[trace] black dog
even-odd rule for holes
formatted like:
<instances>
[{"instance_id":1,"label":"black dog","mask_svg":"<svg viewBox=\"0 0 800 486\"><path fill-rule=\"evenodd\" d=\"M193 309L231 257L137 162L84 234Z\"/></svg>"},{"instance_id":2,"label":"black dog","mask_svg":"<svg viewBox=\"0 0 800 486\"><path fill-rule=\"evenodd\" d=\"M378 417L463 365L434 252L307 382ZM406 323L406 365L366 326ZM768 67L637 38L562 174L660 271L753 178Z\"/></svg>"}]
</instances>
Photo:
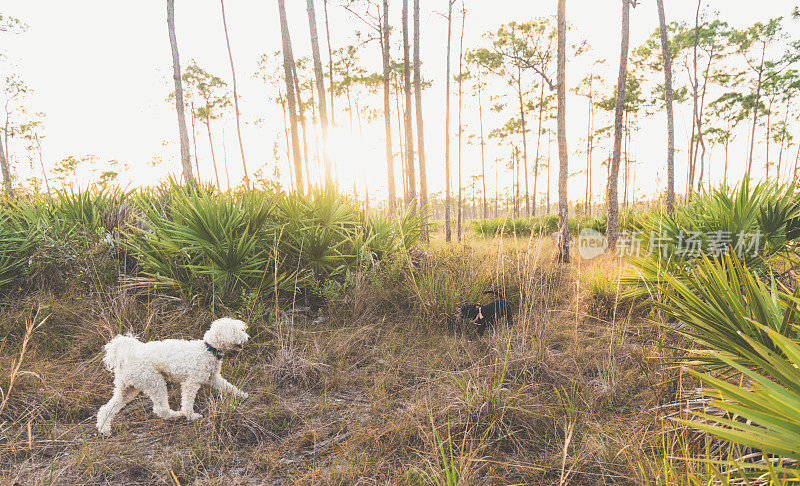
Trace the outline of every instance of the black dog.
<instances>
[{"instance_id":1,"label":"black dog","mask_svg":"<svg viewBox=\"0 0 800 486\"><path fill-rule=\"evenodd\" d=\"M505 317L509 326L513 325L512 311L510 306L505 299L502 293L498 291L487 291L482 294L495 295L495 300L488 304L483 305L477 304L467 304L462 306L460 316L463 319L467 319L477 326L477 331L479 336L483 335L487 328L493 329L497 323L501 318Z\"/></svg>"}]
</instances>

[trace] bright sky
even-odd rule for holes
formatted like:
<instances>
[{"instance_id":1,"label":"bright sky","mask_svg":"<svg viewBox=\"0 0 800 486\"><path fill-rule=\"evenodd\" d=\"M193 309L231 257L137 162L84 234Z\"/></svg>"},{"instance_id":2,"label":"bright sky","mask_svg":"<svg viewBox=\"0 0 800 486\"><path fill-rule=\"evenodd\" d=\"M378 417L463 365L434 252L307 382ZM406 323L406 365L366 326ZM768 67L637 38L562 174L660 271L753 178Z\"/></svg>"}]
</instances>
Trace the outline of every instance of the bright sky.
<instances>
[{"instance_id":1,"label":"bright sky","mask_svg":"<svg viewBox=\"0 0 800 486\"><path fill-rule=\"evenodd\" d=\"M2 61L1 73L16 72L33 90L26 101L30 112L46 112L44 154L48 169L65 156L93 154L101 161L116 159L133 169L121 177L132 185L149 184L179 170L176 114L166 98L172 90L170 50L166 25L165 1L113 2L102 0L4 0L1 13L21 18L30 28L21 35L0 34L0 43L8 58ZM237 71L244 126L243 137L250 171L274 163L273 152L276 143L283 183L289 180L280 107L268 99L276 95L276 86L266 86L253 76L260 55L281 49L276 0L227 0L226 10ZM424 94L425 135L430 191L441 191L444 186L444 68L446 37L446 0L425 0L422 4L422 48L423 76L434 83ZM364 123L362 135L356 125L351 131L343 97L337 100L337 126L332 148L342 189L350 191L355 181L362 196L365 180L373 197L386 197L386 178L382 119ZM209 71L229 81L231 77L217 0L176 0L176 28L182 65L193 59ZM608 59L602 74L609 87L615 84L618 57L620 1L616 0L568 0L569 42L589 41L597 57ZM556 0L466 0L465 49L482 43L481 34L511 20L519 21L555 14ZM660 113L644 119L631 151L639 162L636 175L637 195L652 194L664 185L665 119ZM771 0L759 3L756 10L751 0L703 0L705 4L736 27L777 16L787 16L797 1ZM585 100L570 93L568 100L568 131L571 174L584 168L581 138L585 136ZM223 172L223 143L232 185L243 175L232 114L217 123L214 145ZM331 0L329 7L333 48L355 43L354 30L367 30L340 6L338 0ZM310 56L307 16L303 0L286 0L295 57ZM658 25L654 0L646 0L632 12L631 46L640 45ZM681 108L676 115L677 177L679 191L683 191L690 113ZM688 0L668 0L667 20L693 20L696 2ZM207 136L198 124L197 143L202 178L208 180L212 173ZM479 146L464 144L464 181L480 169ZM372 73L382 70L377 43L362 45L361 63ZM731 173L737 175L744 169L746 136L741 135L731 148ZM467 133L477 133L477 111L472 98L465 95L464 122ZM487 186L493 186L494 160L508 155L491 141L487 149ZM599 166L607 151L603 146L596 154L594 192L599 195L604 189L605 169ZM589 64L583 59L567 63L568 77L572 86L585 75ZM30 170L20 146L11 146L15 170L26 176ZM458 151L455 139L457 118L455 84L451 119L453 164ZM583 198L583 176L570 180L571 199ZM721 178L721 152L712 154L712 178ZM459 19L454 20L453 69L456 73ZM393 0L391 23L399 27L401 1ZM317 0L318 25L323 46L325 39L321 0ZM486 116L486 132L501 124L497 115ZM400 40L400 28L393 30L393 44ZM551 170L553 193L558 170ZM553 141L552 151L555 168L556 149ZM149 162L162 160L155 168ZM312 161L312 179L317 169ZM596 128L607 122L597 120Z\"/></svg>"}]
</instances>

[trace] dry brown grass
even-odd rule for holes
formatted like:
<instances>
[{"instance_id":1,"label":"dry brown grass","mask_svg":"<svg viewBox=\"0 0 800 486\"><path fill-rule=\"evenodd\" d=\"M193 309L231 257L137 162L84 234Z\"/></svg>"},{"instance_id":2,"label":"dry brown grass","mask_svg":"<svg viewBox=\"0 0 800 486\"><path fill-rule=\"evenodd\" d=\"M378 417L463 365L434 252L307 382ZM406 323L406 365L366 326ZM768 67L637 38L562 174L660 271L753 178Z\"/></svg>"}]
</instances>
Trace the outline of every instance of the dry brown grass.
<instances>
[{"instance_id":1,"label":"dry brown grass","mask_svg":"<svg viewBox=\"0 0 800 486\"><path fill-rule=\"evenodd\" d=\"M112 288L87 293L80 299L42 293L7 300L2 308L2 327L8 337L0 353L0 389L8 390L7 363L17 363L25 330L24 316L43 305L50 318L32 334L0 419L0 482L15 484L415 484L433 482L448 471L456 471L460 484L628 484L642 481L642 470L656 470L662 426L650 409L675 397L665 380L670 376L659 362L658 331L635 314L601 320L588 315L577 263L560 269L552 263L552 243L547 240L476 240L444 250L436 244L425 254L357 274L335 308L326 310L322 322L274 313L251 323L253 338L241 357L226 362L224 374L252 395L248 400L236 401L201 390L195 407L206 417L197 422L166 422L152 416L147 399L139 397L122 411L109 439L96 436L93 414L110 396L113 381L100 363L102 344L116 332L131 331L146 339L199 337L212 317L231 311L202 309L167 298L136 294ZM480 293L485 285L504 288L517 309L515 326L481 339L452 320L450 307ZM457 464L442 460L440 446L449 439ZM450 274L438 278L436 271L455 265ZM433 297L452 292L444 304ZM179 397L171 390L173 408Z\"/></svg>"}]
</instances>

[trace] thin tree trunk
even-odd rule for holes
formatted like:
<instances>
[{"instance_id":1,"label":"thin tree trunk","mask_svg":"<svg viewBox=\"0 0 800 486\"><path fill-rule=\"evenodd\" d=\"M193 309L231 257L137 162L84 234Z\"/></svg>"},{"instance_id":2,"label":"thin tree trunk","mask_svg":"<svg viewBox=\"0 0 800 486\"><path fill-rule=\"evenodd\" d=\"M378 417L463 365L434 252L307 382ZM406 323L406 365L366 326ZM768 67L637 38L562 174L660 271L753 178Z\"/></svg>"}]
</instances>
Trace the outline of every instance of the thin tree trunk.
<instances>
[{"instance_id":1,"label":"thin tree trunk","mask_svg":"<svg viewBox=\"0 0 800 486\"><path fill-rule=\"evenodd\" d=\"M629 175L629 166L628 147L630 135L629 124L629 113L625 110L624 121L624 126L623 151L624 157L623 180L623 207L627 209L628 203Z\"/></svg>"},{"instance_id":2,"label":"thin tree trunk","mask_svg":"<svg viewBox=\"0 0 800 486\"><path fill-rule=\"evenodd\" d=\"M450 60L451 42L452 8L455 0L448 0L448 21L447 36L446 59L446 88L445 99L446 103L445 128L445 161L446 183L445 212L445 220L446 242L450 242L452 238L451 231L451 210L450 212L451 200L450 167L450 134L449 130L450 112L450 83L451 77Z\"/></svg>"},{"instance_id":3,"label":"thin tree trunk","mask_svg":"<svg viewBox=\"0 0 800 486\"><path fill-rule=\"evenodd\" d=\"M41 169L42 171L46 189L48 195L49 197L51 192L47 175L47 173L44 166L42 152L42 148L40 140L37 134L33 135L37 145L37 151Z\"/></svg>"},{"instance_id":4,"label":"thin tree trunk","mask_svg":"<svg viewBox=\"0 0 800 486\"><path fill-rule=\"evenodd\" d=\"M622 0L622 14L620 60L615 110L614 133L614 143L607 190L608 194L608 214L607 231L608 249L614 250L618 238L619 226L618 182L621 151L625 95L627 78L627 67L629 40L630 0Z\"/></svg>"},{"instance_id":5,"label":"thin tree trunk","mask_svg":"<svg viewBox=\"0 0 800 486\"><path fill-rule=\"evenodd\" d=\"M296 63L293 63L292 69L297 102L299 113L299 119L301 128L303 148L303 158L306 175L306 180L307 190L310 194L312 188L312 184L310 179L309 168L308 143L306 126L305 105L302 99L302 95L300 87L300 79L297 70Z\"/></svg>"},{"instance_id":6,"label":"thin tree trunk","mask_svg":"<svg viewBox=\"0 0 800 486\"><path fill-rule=\"evenodd\" d=\"M225 138L224 131L224 125L222 131L222 137L223 159L223 166L225 170L227 190L230 191L231 187L229 172L227 161L227 155Z\"/></svg>"},{"instance_id":7,"label":"thin tree trunk","mask_svg":"<svg viewBox=\"0 0 800 486\"><path fill-rule=\"evenodd\" d=\"M216 184L218 189L221 189L221 186L215 156L215 154L212 137L210 126L210 118L205 119L205 124L207 128L208 140L209 140L210 150L212 158L212 164L214 169Z\"/></svg>"},{"instance_id":8,"label":"thin tree trunk","mask_svg":"<svg viewBox=\"0 0 800 486\"><path fill-rule=\"evenodd\" d=\"M794 164L794 171L793 173L795 180L798 176L798 165L800 162L800 143L798 143L798 149L796 153L795 163Z\"/></svg>"},{"instance_id":9,"label":"thin tree trunk","mask_svg":"<svg viewBox=\"0 0 800 486\"><path fill-rule=\"evenodd\" d=\"M243 146L240 123L240 114L238 102L238 96L236 74L232 54L227 26L224 0L220 0L223 24L232 77L232 83L234 103L234 108L238 140L242 162L245 183L248 188L250 187L249 177L247 167Z\"/></svg>"},{"instance_id":10,"label":"thin tree trunk","mask_svg":"<svg viewBox=\"0 0 800 486\"><path fill-rule=\"evenodd\" d=\"M537 206L537 192L539 169L540 147L542 128L542 121L544 109L544 81L542 81L540 88L539 110L538 123L537 139L536 152L534 164L534 175L533 198L533 216L536 216Z\"/></svg>"},{"instance_id":11,"label":"thin tree trunk","mask_svg":"<svg viewBox=\"0 0 800 486\"><path fill-rule=\"evenodd\" d=\"M724 171L723 180L723 184L726 188L727 186L727 178L728 164L729 146L729 142L726 142L724 147L725 149Z\"/></svg>"},{"instance_id":12,"label":"thin tree trunk","mask_svg":"<svg viewBox=\"0 0 800 486\"><path fill-rule=\"evenodd\" d=\"M494 217L497 218L499 217L499 186L498 165L500 164L495 163L495 189L494 193L495 197L494 204Z\"/></svg>"},{"instance_id":13,"label":"thin tree trunk","mask_svg":"<svg viewBox=\"0 0 800 486\"><path fill-rule=\"evenodd\" d=\"M406 161L405 154L405 135L403 130L404 112L401 107L400 101L402 88L399 81L396 84L395 96L397 116L398 136L398 144L400 149L401 163L401 175L403 191L403 201L405 201L408 188L407 181L407 168L405 162Z\"/></svg>"},{"instance_id":14,"label":"thin tree trunk","mask_svg":"<svg viewBox=\"0 0 800 486\"><path fill-rule=\"evenodd\" d=\"M520 171L521 167L519 153L519 149L515 146L515 157L516 179L516 188L514 204L515 206L515 215L519 218L521 204L520 203Z\"/></svg>"},{"instance_id":15,"label":"thin tree trunk","mask_svg":"<svg viewBox=\"0 0 800 486\"><path fill-rule=\"evenodd\" d=\"M781 140L778 161L776 177L776 186L780 183L782 163L782 159L786 140L786 133L788 121L788 117L790 109L791 95L787 97L785 113L785 116L783 124L784 135L781 136Z\"/></svg>"},{"instance_id":16,"label":"thin tree trunk","mask_svg":"<svg viewBox=\"0 0 800 486\"><path fill-rule=\"evenodd\" d=\"M393 163L393 154L391 128L390 87L390 67L389 14L388 0L383 0L383 11L382 38L381 42L382 48L383 72L384 114L385 138L385 148L387 169L389 200L389 213L393 215L396 211L396 196L395 177Z\"/></svg>"},{"instance_id":17,"label":"thin tree trunk","mask_svg":"<svg viewBox=\"0 0 800 486\"><path fill-rule=\"evenodd\" d=\"M0 143L0 168L2 171L6 194L10 198L14 198L14 192L12 184L9 163L6 157L5 150L2 143ZM5 133L7 134L8 130L6 128Z\"/></svg>"},{"instance_id":18,"label":"thin tree trunk","mask_svg":"<svg viewBox=\"0 0 800 486\"><path fill-rule=\"evenodd\" d=\"M325 90L317 30L314 0L307 0L307 11L308 15L316 85L319 104L319 116L322 133L322 148L325 171L324 185L326 189L332 189L332 177L331 162L328 150L328 128L327 105L325 97Z\"/></svg>"},{"instance_id":19,"label":"thin tree trunk","mask_svg":"<svg viewBox=\"0 0 800 486\"><path fill-rule=\"evenodd\" d=\"M186 124L179 56L175 31L174 12L174 0L167 0L167 20L173 63L173 77L175 88L176 109L178 117L179 132L183 178L187 185L194 183L191 163L187 129ZM10 173L8 176L8 164L0 149L0 160L2 167L7 192L13 196L13 190L10 183Z\"/></svg>"},{"instance_id":20,"label":"thin tree trunk","mask_svg":"<svg viewBox=\"0 0 800 486\"><path fill-rule=\"evenodd\" d=\"M463 74L462 68L463 64L463 43L465 20L465 9L463 9L463 0L462 1L462 18L459 51L459 66L458 89L458 179L459 183L458 194L458 214L457 233L458 241L461 241L462 231L462 214L463 210L462 203L462 134L463 130L462 121L462 92L463 82L462 78Z\"/></svg>"},{"instance_id":21,"label":"thin tree trunk","mask_svg":"<svg viewBox=\"0 0 800 486\"><path fill-rule=\"evenodd\" d=\"M191 114L192 137L193 149L195 164L196 178L199 182L201 180L200 176L198 156L197 155L196 132L196 120L194 106L192 101L190 106Z\"/></svg>"},{"instance_id":22,"label":"thin tree trunk","mask_svg":"<svg viewBox=\"0 0 800 486\"><path fill-rule=\"evenodd\" d=\"M552 130L548 125L547 132L548 136L547 157L546 186L546 201L547 205L546 210L546 214L550 214L551 208L550 189L551 175L550 177L551 155L551 146L552 138L551 140Z\"/></svg>"},{"instance_id":23,"label":"thin tree trunk","mask_svg":"<svg viewBox=\"0 0 800 486\"><path fill-rule=\"evenodd\" d=\"M416 211L416 180L414 162L413 129L412 125L410 55L410 47L408 25L408 0L403 0L402 21L404 62L403 67L405 111L404 119L406 154L407 180L408 189L406 193L406 204L412 211Z\"/></svg>"},{"instance_id":24,"label":"thin tree trunk","mask_svg":"<svg viewBox=\"0 0 800 486\"><path fill-rule=\"evenodd\" d=\"M488 211L486 187L485 174L485 149L483 125L482 106L482 94L481 73L480 66L476 68L477 72L478 94L479 118L480 135L481 155L481 173L483 193L483 219L488 219Z\"/></svg>"},{"instance_id":25,"label":"thin tree trunk","mask_svg":"<svg viewBox=\"0 0 800 486\"><path fill-rule=\"evenodd\" d=\"M771 97L767 112L766 131L765 169L765 176L767 180L769 179L770 167L770 163L769 159L770 153L769 147L770 148L771 122L771 115L772 113L773 101Z\"/></svg>"},{"instance_id":26,"label":"thin tree trunk","mask_svg":"<svg viewBox=\"0 0 800 486\"><path fill-rule=\"evenodd\" d=\"M520 108L521 124L523 147L523 162L524 170L525 192L525 196L526 216L531 217L528 178L528 168L527 147L526 130L525 107L523 101L521 79L522 75L520 67L518 70L518 97Z\"/></svg>"},{"instance_id":27,"label":"thin tree trunk","mask_svg":"<svg viewBox=\"0 0 800 486\"><path fill-rule=\"evenodd\" d=\"M591 179L591 155L592 133L593 129L592 122L593 97L592 86L594 73L592 68L589 75L588 96L587 131L586 158L585 196L584 205L584 215L591 216L591 199L590 195Z\"/></svg>"},{"instance_id":28,"label":"thin tree trunk","mask_svg":"<svg viewBox=\"0 0 800 486\"><path fill-rule=\"evenodd\" d=\"M763 42L761 62L758 72L756 96L753 111L753 121L752 126L748 160L747 173L748 180L751 176L751 172L753 159L754 144L758 117L758 110L762 85L762 80L765 56L766 44Z\"/></svg>"},{"instance_id":29,"label":"thin tree trunk","mask_svg":"<svg viewBox=\"0 0 800 486\"><path fill-rule=\"evenodd\" d=\"M290 141L289 128L287 121L286 101L281 99L280 103L282 107L284 131L286 147L287 162L289 166L289 171L291 183L291 186L296 190L294 179L294 175L292 169L292 154L291 156L292 145ZM282 95L279 89L279 100Z\"/></svg>"},{"instance_id":30,"label":"thin tree trunk","mask_svg":"<svg viewBox=\"0 0 800 486\"><path fill-rule=\"evenodd\" d=\"M302 171L302 160L297 123L297 111L295 93L295 89L294 68L295 64L292 51L290 35L287 22L284 0L278 0L284 62L284 73L287 90L287 102L289 109L290 128L291 134L295 176L295 183L296 189L299 193L303 193L304 189Z\"/></svg>"},{"instance_id":31,"label":"thin tree trunk","mask_svg":"<svg viewBox=\"0 0 800 486\"><path fill-rule=\"evenodd\" d=\"M674 168L674 123L672 73L672 62L669 47L669 42L666 24L664 5L663 0L656 0L659 19L659 25L662 49L662 57L665 81L665 97L667 116L667 181L666 210L669 214L674 211L675 193Z\"/></svg>"},{"instance_id":32,"label":"thin tree trunk","mask_svg":"<svg viewBox=\"0 0 800 486\"><path fill-rule=\"evenodd\" d=\"M565 8L566 0L558 0L558 33L557 66L558 129L557 134L559 149L559 228L557 261L563 263L569 262L569 238L567 186L568 175L568 152L566 132L566 75L565 71L566 57L566 21Z\"/></svg>"},{"instance_id":33,"label":"thin tree trunk","mask_svg":"<svg viewBox=\"0 0 800 486\"><path fill-rule=\"evenodd\" d=\"M323 0L325 18L326 36L329 59L329 80L331 88L330 91L330 107L331 125L335 127L334 89L333 88L334 84L333 69L333 60L329 26L328 7L328 0ZM387 12L386 4L386 0L384 2L384 11ZM385 22L385 26L389 24Z\"/></svg>"},{"instance_id":34,"label":"thin tree trunk","mask_svg":"<svg viewBox=\"0 0 800 486\"><path fill-rule=\"evenodd\" d=\"M414 29L413 33L414 41L413 61L414 65L414 87L416 107L416 120L418 151L419 177L420 179L420 204L424 209L428 204L427 175L426 168L424 138L422 104L421 70L420 51L420 0L414 0L414 10L413 15Z\"/></svg>"}]
</instances>

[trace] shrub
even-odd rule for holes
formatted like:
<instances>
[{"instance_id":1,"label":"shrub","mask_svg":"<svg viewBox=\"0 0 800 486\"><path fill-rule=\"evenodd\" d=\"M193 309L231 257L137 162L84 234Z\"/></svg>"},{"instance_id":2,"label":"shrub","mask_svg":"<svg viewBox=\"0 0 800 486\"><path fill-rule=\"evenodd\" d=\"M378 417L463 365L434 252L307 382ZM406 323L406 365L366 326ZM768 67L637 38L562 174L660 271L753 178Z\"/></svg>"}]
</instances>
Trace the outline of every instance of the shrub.
<instances>
[{"instance_id":1,"label":"shrub","mask_svg":"<svg viewBox=\"0 0 800 486\"><path fill-rule=\"evenodd\" d=\"M22 278L26 273L34 245L32 235L16 220L10 214L0 213L0 288Z\"/></svg>"},{"instance_id":2,"label":"shrub","mask_svg":"<svg viewBox=\"0 0 800 486\"><path fill-rule=\"evenodd\" d=\"M639 286L639 292L646 292L648 288L656 288L665 274L680 275L691 279L693 268L703 256L716 260L733 250L745 265L760 274L768 273L771 262L796 255L800 241L800 196L794 184L776 187L771 183L762 183L751 187L745 178L740 187L732 191L724 187L696 195L691 203L679 207L671 214L656 212L646 215L638 225L639 235L648 254L631 260L638 268L636 276L628 281ZM693 238L691 248L687 240Z\"/></svg>"},{"instance_id":3,"label":"shrub","mask_svg":"<svg viewBox=\"0 0 800 486\"><path fill-rule=\"evenodd\" d=\"M168 190L156 190L138 196L135 200L140 212L139 227L131 227L123 235L123 242L140 261L145 281L168 290L177 291L190 298L196 295L207 298L214 296L235 299L252 292L271 294L305 289L322 292L333 288L325 282L332 279L343 284L348 273L360 264L382 259L395 252L407 250L421 238L425 230L426 214L403 213L392 219L375 216L369 220L353 203L332 191L318 191L308 195L286 194L255 190L224 194L207 187L186 188L173 183Z\"/></svg>"}]
</instances>

